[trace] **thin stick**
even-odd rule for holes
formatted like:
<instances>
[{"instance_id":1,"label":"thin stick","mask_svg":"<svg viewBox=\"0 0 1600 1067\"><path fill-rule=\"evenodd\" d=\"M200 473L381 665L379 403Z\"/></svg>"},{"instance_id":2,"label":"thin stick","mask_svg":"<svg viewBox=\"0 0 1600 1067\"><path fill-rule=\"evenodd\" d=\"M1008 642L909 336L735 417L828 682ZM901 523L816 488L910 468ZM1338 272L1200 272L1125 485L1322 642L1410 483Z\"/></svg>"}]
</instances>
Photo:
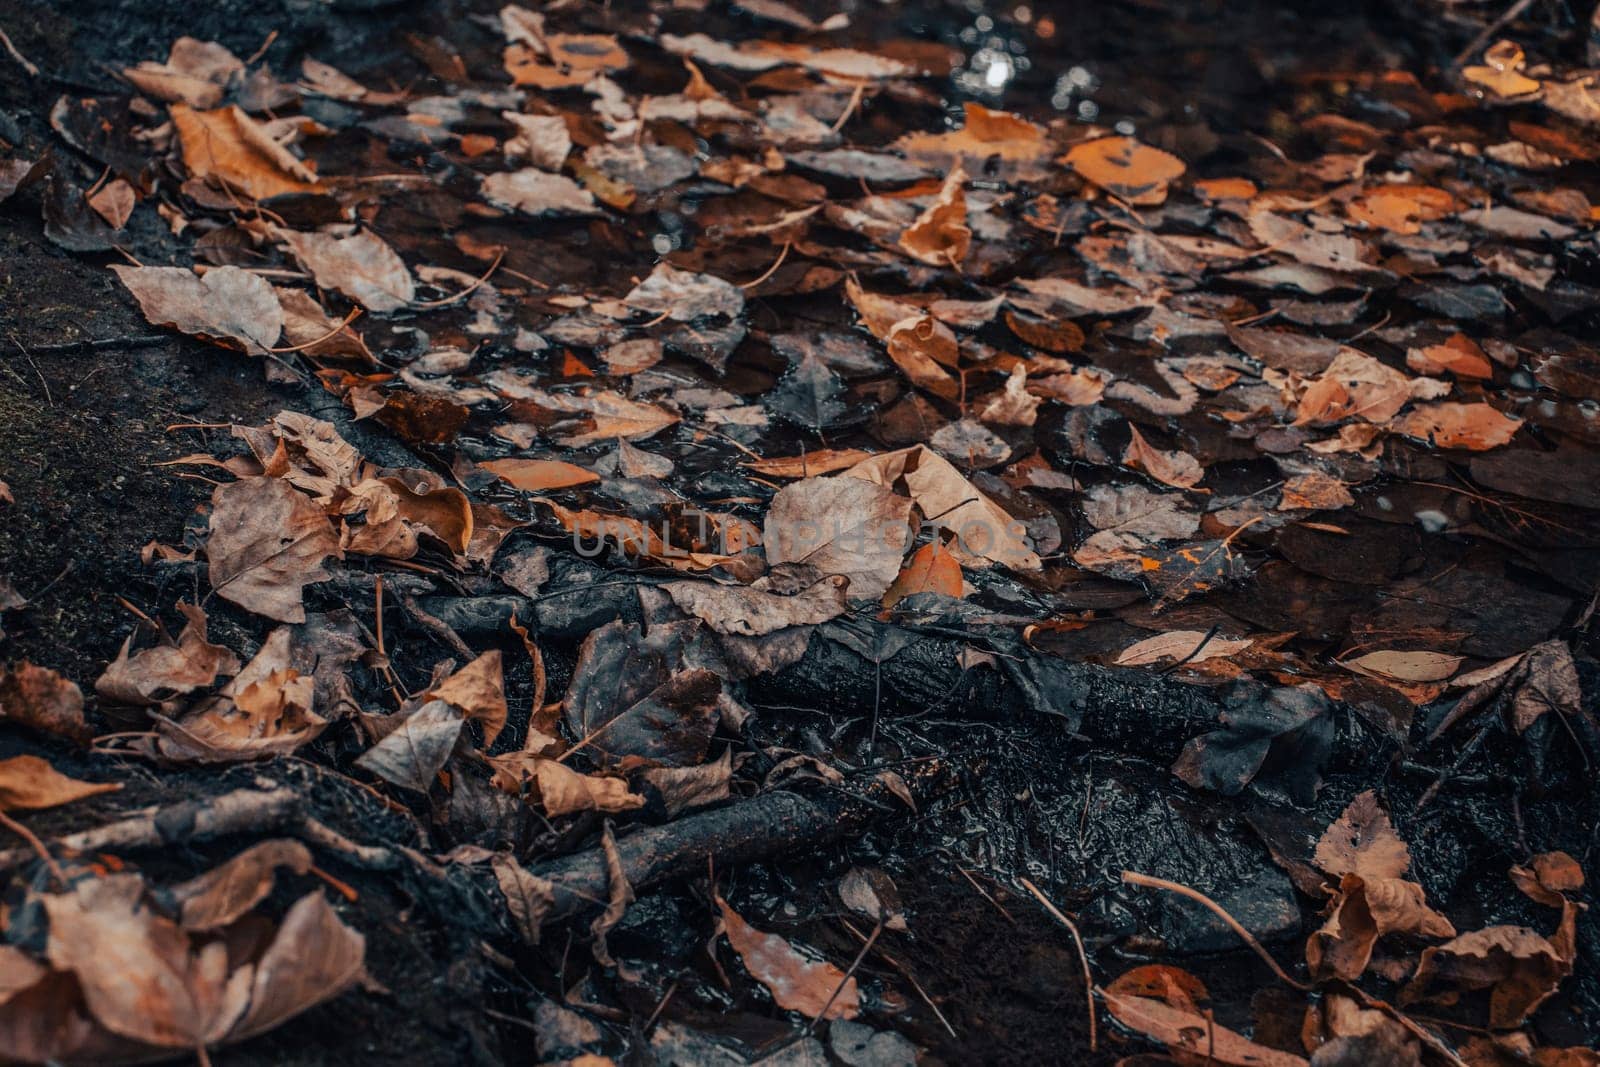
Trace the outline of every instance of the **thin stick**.
<instances>
[{"instance_id":1,"label":"thin stick","mask_svg":"<svg viewBox=\"0 0 1600 1067\"><path fill-rule=\"evenodd\" d=\"M1533 0L1518 0L1500 16L1481 31L1451 62L1451 69L1458 68L1496 33L1518 17L1532 5Z\"/></svg>"},{"instance_id":2,"label":"thin stick","mask_svg":"<svg viewBox=\"0 0 1600 1067\"><path fill-rule=\"evenodd\" d=\"M1204 894L1196 890L1171 881L1124 870L1121 876L1124 883L1138 886L1163 889L1188 898L1208 908L1245 942L1247 946L1261 958L1281 981L1302 992L1309 992L1312 987L1291 977L1266 950L1254 936L1224 909Z\"/></svg>"},{"instance_id":3,"label":"thin stick","mask_svg":"<svg viewBox=\"0 0 1600 1067\"><path fill-rule=\"evenodd\" d=\"M66 887L69 883L65 873L40 839L26 826L0 811L0 824L24 839L37 854L60 885Z\"/></svg>"},{"instance_id":4,"label":"thin stick","mask_svg":"<svg viewBox=\"0 0 1600 1067\"><path fill-rule=\"evenodd\" d=\"M280 354L293 353L307 350L332 338L340 333L362 314L363 309L358 307L354 309L340 322L325 334L310 341L297 345L278 348L268 348L269 352Z\"/></svg>"},{"instance_id":5,"label":"thin stick","mask_svg":"<svg viewBox=\"0 0 1600 1067\"><path fill-rule=\"evenodd\" d=\"M497 251L495 258L485 273L465 288L451 296L434 301L412 302L410 306L415 309L427 309L443 307L457 302L485 284L499 266L505 254L506 248L500 247Z\"/></svg>"},{"instance_id":6,"label":"thin stick","mask_svg":"<svg viewBox=\"0 0 1600 1067\"><path fill-rule=\"evenodd\" d=\"M1019 881L1036 898L1046 911L1067 928L1072 936L1083 968L1090 1048L1091 1053L1098 1050L1096 1013L1093 990L1094 986L1090 965L1080 933L1075 923L1063 913L1028 879L1024 877Z\"/></svg>"},{"instance_id":7,"label":"thin stick","mask_svg":"<svg viewBox=\"0 0 1600 1067\"><path fill-rule=\"evenodd\" d=\"M879 949L877 953L878 957L905 978L952 1038L958 1038L957 1032L930 996L906 966ZM868 938L848 921L841 919L842 925L857 939L864 941Z\"/></svg>"},{"instance_id":8,"label":"thin stick","mask_svg":"<svg viewBox=\"0 0 1600 1067\"><path fill-rule=\"evenodd\" d=\"M832 993L816 1016L812 1018L805 1029L805 1033L811 1033L819 1021L826 1016L829 1009L850 980L856 970L883 931L884 927L881 917L872 932L852 962L846 970Z\"/></svg>"},{"instance_id":9,"label":"thin stick","mask_svg":"<svg viewBox=\"0 0 1600 1067\"><path fill-rule=\"evenodd\" d=\"M739 289L752 289L770 278L784 262L792 246L792 242L785 242L778 258L766 271L757 278L751 281L739 284Z\"/></svg>"},{"instance_id":10,"label":"thin stick","mask_svg":"<svg viewBox=\"0 0 1600 1067\"><path fill-rule=\"evenodd\" d=\"M40 73L39 68L20 53L4 30L0 28L0 44L27 72L31 76L37 77Z\"/></svg>"}]
</instances>

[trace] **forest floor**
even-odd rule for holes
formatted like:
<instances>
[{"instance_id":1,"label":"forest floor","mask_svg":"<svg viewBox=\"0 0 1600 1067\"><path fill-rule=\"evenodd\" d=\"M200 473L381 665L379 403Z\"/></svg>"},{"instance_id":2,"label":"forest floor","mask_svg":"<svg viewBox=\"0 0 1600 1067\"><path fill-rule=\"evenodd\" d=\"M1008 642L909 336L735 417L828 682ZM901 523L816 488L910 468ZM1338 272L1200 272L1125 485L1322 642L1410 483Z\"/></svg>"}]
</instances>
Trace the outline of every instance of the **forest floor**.
<instances>
[{"instance_id":1,"label":"forest floor","mask_svg":"<svg viewBox=\"0 0 1600 1067\"><path fill-rule=\"evenodd\" d=\"M1600 585L1600 59L1565 5L1499 10L1415 1L1359 5L1141 0L1086 5L866 4L684 2L89 2L14 6L0 27L0 682L0 1062L879 1064L941 1063L1594 1064L1600 1040L1600 929L1588 884L1600 831L1600 645L1592 626Z\"/></svg>"}]
</instances>

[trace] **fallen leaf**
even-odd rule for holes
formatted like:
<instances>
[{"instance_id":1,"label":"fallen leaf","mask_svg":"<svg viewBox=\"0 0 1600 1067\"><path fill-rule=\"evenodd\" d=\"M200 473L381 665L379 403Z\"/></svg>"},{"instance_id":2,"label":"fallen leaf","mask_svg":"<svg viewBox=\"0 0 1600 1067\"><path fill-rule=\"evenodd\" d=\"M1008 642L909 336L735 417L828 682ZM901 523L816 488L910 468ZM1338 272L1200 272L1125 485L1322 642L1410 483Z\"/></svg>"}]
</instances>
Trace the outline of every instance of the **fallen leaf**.
<instances>
[{"instance_id":1,"label":"fallen leaf","mask_svg":"<svg viewBox=\"0 0 1600 1067\"><path fill-rule=\"evenodd\" d=\"M548 817L554 818L586 811L614 813L639 809L646 803L645 797L631 792L625 779L583 774L555 760L524 751L490 758L496 784L507 793L519 794L527 787Z\"/></svg>"},{"instance_id":2,"label":"fallen leaf","mask_svg":"<svg viewBox=\"0 0 1600 1067\"><path fill-rule=\"evenodd\" d=\"M172 117L180 139L185 167L195 178L210 178L244 196L257 200L286 195L319 191L319 185L286 174L275 159L256 146L237 123L235 109L199 110L181 102L170 105Z\"/></svg>"},{"instance_id":3,"label":"fallen leaf","mask_svg":"<svg viewBox=\"0 0 1600 1067\"><path fill-rule=\"evenodd\" d=\"M157 749L166 758L179 761L224 762L259 759L290 753L317 737L328 722L314 711L315 680L294 668L291 630L281 627L271 633L253 658L213 698L203 701L178 720L159 718Z\"/></svg>"},{"instance_id":4,"label":"fallen leaf","mask_svg":"<svg viewBox=\"0 0 1600 1067\"><path fill-rule=\"evenodd\" d=\"M963 580L959 561L937 539L917 550L906 563L899 574L883 595L881 603L886 610L892 608L904 598L920 593L931 592L958 598L963 595Z\"/></svg>"},{"instance_id":5,"label":"fallen leaf","mask_svg":"<svg viewBox=\"0 0 1600 1067\"><path fill-rule=\"evenodd\" d=\"M1145 145L1130 137L1107 137L1081 143L1073 147L1061 160L1089 181L1117 197L1137 206L1153 206L1163 202L1167 194L1167 185L1182 175L1186 169L1182 161L1167 152Z\"/></svg>"},{"instance_id":6,"label":"fallen leaf","mask_svg":"<svg viewBox=\"0 0 1600 1067\"><path fill-rule=\"evenodd\" d=\"M1379 806L1376 795L1371 789L1357 796L1319 839L1314 856L1316 866L1331 875L1355 874L1366 879L1398 878L1406 872L1411 862L1409 849L1395 831L1387 813Z\"/></svg>"},{"instance_id":7,"label":"fallen leaf","mask_svg":"<svg viewBox=\"0 0 1600 1067\"><path fill-rule=\"evenodd\" d=\"M269 947L255 964L248 1008L228 1034L228 1041L241 1041L270 1030L351 988L364 977L365 938L342 922L319 890L301 898L289 908Z\"/></svg>"},{"instance_id":8,"label":"fallen leaf","mask_svg":"<svg viewBox=\"0 0 1600 1067\"><path fill-rule=\"evenodd\" d=\"M340 292L373 312L382 313L397 311L407 306L415 298L415 282L403 261L384 240L367 230L342 238L322 233L306 233L280 229L277 233L303 268L313 275L320 286Z\"/></svg>"},{"instance_id":9,"label":"fallen leaf","mask_svg":"<svg viewBox=\"0 0 1600 1067\"><path fill-rule=\"evenodd\" d=\"M601 478L591 470L565 461L512 458L482 462L478 465L517 489L533 492L539 492L567 488L599 482Z\"/></svg>"},{"instance_id":10,"label":"fallen leaf","mask_svg":"<svg viewBox=\"0 0 1600 1067\"><path fill-rule=\"evenodd\" d=\"M23 809L41 809L54 807L92 796L121 789L121 783L91 783L74 779L58 772L45 760L30 754L0 760L0 812Z\"/></svg>"},{"instance_id":11,"label":"fallen leaf","mask_svg":"<svg viewBox=\"0 0 1600 1067\"><path fill-rule=\"evenodd\" d=\"M1213 659L1229 657L1250 647L1253 642L1249 638L1235 639L1213 636L1201 631L1181 630L1167 632L1139 641L1123 650L1114 661L1118 666L1145 666L1169 659L1186 663L1198 663Z\"/></svg>"},{"instance_id":12,"label":"fallen leaf","mask_svg":"<svg viewBox=\"0 0 1600 1067\"><path fill-rule=\"evenodd\" d=\"M1385 651L1373 652L1342 661L1343 666L1363 674L1405 682L1428 682L1441 681L1453 675L1463 661L1463 656L1424 650L1410 651Z\"/></svg>"},{"instance_id":13,"label":"fallen leaf","mask_svg":"<svg viewBox=\"0 0 1600 1067\"><path fill-rule=\"evenodd\" d=\"M959 269L966 256L972 240L972 231L967 223L967 205L964 188L968 175L958 163L946 176L936 203L929 207L899 237L898 244L902 251L920 262Z\"/></svg>"},{"instance_id":14,"label":"fallen leaf","mask_svg":"<svg viewBox=\"0 0 1600 1067\"><path fill-rule=\"evenodd\" d=\"M172 45L165 63L146 61L122 71L124 77L141 92L164 102L182 102L198 108L213 108L220 103L229 85L244 75L246 65L224 46L181 35Z\"/></svg>"},{"instance_id":15,"label":"fallen leaf","mask_svg":"<svg viewBox=\"0 0 1600 1067\"><path fill-rule=\"evenodd\" d=\"M1423 951L1415 975L1401 993L1402 1005L1421 1000L1454 1001L1458 990L1490 989L1488 1025L1498 1030L1517 1027L1554 992L1562 980L1572 972L1572 956L1557 949L1551 940L1527 927L1502 925L1474 931ZM1562 925L1571 921L1570 908Z\"/></svg>"},{"instance_id":16,"label":"fallen leaf","mask_svg":"<svg viewBox=\"0 0 1600 1067\"><path fill-rule=\"evenodd\" d=\"M187 269L171 267L139 267L117 264L111 268L138 301L145 316L150 322L253 355L264 355L277 344L284 327L284 312L271 286L259 276L232 266L213 268L201 276Z\"/></svg>"},{"instance_id":17,"label":"fallen leaf","mask_svg":"<svg viewBox=\"0 0 1600 1067\"><path fill-rule=\"evenodd\" d=\"M179 923L185 930L199 932L221 929L243 916L273 892L277 868L286 867L299 874L305 874L312 865L311 852L298 841L280 838L261 842L237 854L219 866L198 877L172 887L171 892L179 907Z\"/></svg>"},{"instance_id":18,"label":"fallen leaf","mask_svg":"<svg viewBox=\"0 0 1600 1067\"><path fill-rule=\"evenodd\" d=\"M1205 473L1196 458L1181 450L1164 451L1150 445L1136 427L1130 423L1130 442L1122 458L1124 465L1144 472L1162 483L1179 488L1191 488L1204 478Z\"/></svg>"},{"instance_id":19,"label":"fallen leaf","mask_svg":"<svg viewBox=\"0 0 1600 1067\"><path fill-rule=\"evenodd\" d=\"M533 216L550 215L594 215L600 212L592 194L567 177L532 167L516 171L492 174L483 179L482 192L486 200L498 206Z\"/></svg>"},{"instance_id":20,"label":"fallen leaf","mask_svg":"<svg viewBox=\"0 0 1600 1067\"><path fill-rule=\"evenodd\" d=\"M302 587L331 577L323 565L329 557L342 558L337 537L326 515L313 502L279 478L251 477L217 487L213 493L207 552L211 585L220 596L253 612L283 622L305 622Z\"/></svg>"},{"instance_id":21,"label":"fallen leaf","mask_svg":"<svg viewBox=\"0 0 1600 1067\"><path fill-rule=\"evenodd\" d=\"M1307 1061L1301 1057L1257 1044L1193 1010L1172 1006L1154 998L1119 994L1106 990L1101 993L1106 1007L1118 1022L1163 1044L1175 1053L1233 1067L1306 1067Z\"/></svg>"},{"instance_id":22,"label":"fallen leaf","mask_svg":"<svg viewBox=\"0 0 1600 1067\"><path fill-rule=\"evenodd\" d=\"M0 720L26 727L44 734L51 734L85 744L92 735L83 715L83 694L77 685L53 671L22 660L9 668L0 677Z\"/></svg>"},{"instance_id":23,"label":"fallen leaf","mask_svg":"<svg viewBox=\"0 0 1600 1067\"><path fill-rule=\"evenodd\" d=\"M859 990L855 979L830 963L808 957L780 936L760 931L749 924L718 894L715 899L722 916L722 931L750 974L767 987L779 1008L799 1012L808 1018L853 1019L860 1013Z\"/></svg>"},{"instance_id":24,"label":"fallen leaf","mask_svg":"<svg viewBox=\"0 0 1600 1067\"><path fill-rule=\"evenodd\" d=\"M1484 451L1504 446L1510 442L1523 422L1520 418L1504 414L1487 403L1439 403L1419 406L1390 425L1397 432L1424 440L1437 448Z\"/></svg>"},{"instance_id":25,"label":"fallen leaf","mask_svg":"<svg viewBox=\"0 0 1600 1067\"><path fill-rule=\"evenodd\" d=\"M806 563L826 575L841 575L849 579L848 595L853 599L876 599L882 596L899 573L901 560L910 544L911 500L877 484L846 475L807 478L780 489L769 505L762 536L769 563Z\"/></svg>"},{"instance_id":26,"label":"fallen leaf","mask_svg":"<svg viewBox=\"0 0 1600 1067\"><path fill-rule=\"evenodd\" d=\"M766 577L747 586L727 585L704 582L673 582L661 586L682 611L698 617L717 632L747 636L762 636L790 626L817 625L837 617L846 611L848 579L842 576L831 576L820 579L787 596L771 588Z\"/></svg>"},{"instance_id":27,"label":"fallen leaf","mask_svg":"<svg viewBox=\"0 0 1600 1067\"><path fill-rule=\"evenodd\" d=\"M453 750L464 723L463 713L443 700L435 699L422 705L356 761L356 765L394 784L426 794Z\"/></svg>"},{"instance_id":28,"label":"fallen leaf","mask_svg":"<svg viewBox=\"0 0 1600 1067\"><path fill-rule=\"evenodd\" d=\"M709 317L738 318L744 310L745 300L743 292L737 287L713 275L680 270L666 263L658 263L649 276L630 291L623 301L629 308L658 314L681 323Z\"/></svg>"},{"instance_id":29,"label":"fallen leaf","mask_svg":"<svg viewBox=\"0 0 1600 1067\"><path fill-rule=\"evenodd\" d=\"M131 655L133 635L126 639L116 658L96 682L95 689L101 697L114 702L138 706L158 704L169 698L211 685L218 675L234 675L240 668L239 661L230 650L207 640L207 616L200 608L180 602L178 609L188 620L175 642L165 641L158 645Z\"/></svg>"},{"instance_id":30,"label":"fallen leaf","mask_svg":"<svg viewBox=\"0 0 1600 1067\"><path fill-rule=\"evenodd\" d=\"M119 177L106 183L88 199L89 206L107 222L114 229L122 229L130 217L137 201L134 189L128 182Z\"/></svg>"},{"instance_id":31,"label":"fallen leaf","mask_svg":"<svg viewBox=\"0 0 1600 1067\"><path fill-rule=\"evenodd\" d=\"M481 722L485 749L491 748L505 724L509 713L505 695L501 653L498 648L484 653L424 694L423 699L444 701L458 709L470 720Z\"/></svg>"}]
</instances>

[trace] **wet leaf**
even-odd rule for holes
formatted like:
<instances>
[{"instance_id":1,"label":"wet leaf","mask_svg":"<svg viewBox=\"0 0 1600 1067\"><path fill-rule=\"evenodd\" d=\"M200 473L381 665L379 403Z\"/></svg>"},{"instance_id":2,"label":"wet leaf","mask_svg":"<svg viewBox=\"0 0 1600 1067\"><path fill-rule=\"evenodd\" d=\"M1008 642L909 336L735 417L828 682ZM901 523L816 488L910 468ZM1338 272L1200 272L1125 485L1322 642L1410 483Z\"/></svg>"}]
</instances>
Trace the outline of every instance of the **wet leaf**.
<instances>
[{"instance_id":1,"label":"wet leaf","mask_svg":"<svg viewBox=\"0 0 1600 1067\"><path fill-rule=\"evenodd\" d=\"M1122 666L1146 666L1170 659L1188 664L1229 657L1250 647L1253 642L1249 639L1231 639L1209 635L1205 632L1184 630L1166 632L1140 641L1126 648L1116 657L1115 664Z\"/></svg>"},{"instance_id":2,"label":"wet leaf","mask_svg":"<svg viewBox=\"0 0 1600 1067\"><path fill-rule=\"evenodd\" d=\"M444 700L434 699L421 706L356 761L356 765L396 785L422 793L427 793L453 750L464 723L463 713Z\"/></svg>"},{"instance_id":3,"label":"wet leaf","mask_svg":"<svg viewBox=\"0 0 1600 1067\"><path fill-rule=\"evenodd\" d=\"M278 234L303 268L310 272L322 287L339 291L373 312L384 313L396 311L408 305L415 297L415 283L403 261L385 241L370 231L364 230L352 236L341 238L322 233L303 233L281 229Z\"/></svg>"},{"instance_id":4,"label":"wet leaf","mask_svg":"<svg viewBox=\"0 0 1600 1067\"><path fill-rule=\"evenodd\" d=\"M1108 137L1081 143L1073 147L1061 160L1086 179L1115 196L1135 205L1157 205L1165 200L1169 183L1182 176L1186 168L1181 160L1164 151L1145 145L1130 137Z\"/></svg>"},{"instance_id":5,"label":"wet leaf","mask_svg":"<svg viewBox=\"0 0 1600 1067\"><path fill-rule=\"evenodd\" d=\"M516 488L532 492L539 492L567 488L599 482L601 478L591 470L563 461L513 458L481 462L480 467L493 473L502 480Z\"/></svg>"},{"instance_id":6,"label":"wet leaf","mask_svg":"<svg viewBox=\"0 0 1600 1067\"><path fill-rule=\"evenodd\" d=\"M480 722L484 732L484 748L491 747L506 723L508 710L505 693L500 649L491 649L457 671L424 695L424 699L443 701L458 709L470 720Z\"/></svg>"},{"instance_id":7,"label":"wet leaf","mask_svg":"<svg viewBox=\"0 0 1600 1067\"><path fill-rule=\"evenodd\" d=\"M715 901L721 913L723 932L751 975L766 986L779 1008L796 1011L809 1018L850 1019L859 1015L859 992L855 978L829 963L807 957L782 937L761 931L750 925L719 895Z\"/></svg>"},{"instance_id":8,"label":"wet leaf","mask_svg":"<svg viewBox=\"0 0 1600 1067\"><path fill-rule=\"evenodd\" d=\"M931 592L958 598L963 595L963 580L959 561L936 539L914 552L881 599L884 609L891 609L904 598L920 593Z\"/></svg>"}]
</instances>

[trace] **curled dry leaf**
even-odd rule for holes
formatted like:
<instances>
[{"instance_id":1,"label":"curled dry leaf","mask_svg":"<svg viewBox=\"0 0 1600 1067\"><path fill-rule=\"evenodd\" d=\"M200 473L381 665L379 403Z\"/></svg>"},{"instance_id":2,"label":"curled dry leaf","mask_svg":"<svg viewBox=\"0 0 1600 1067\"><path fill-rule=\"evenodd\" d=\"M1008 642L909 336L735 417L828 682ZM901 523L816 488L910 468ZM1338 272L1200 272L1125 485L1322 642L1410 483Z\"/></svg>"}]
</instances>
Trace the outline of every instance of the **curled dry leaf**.
<instances>
[{"instance_id":1,"label":"curled dry leaf","mask_svg":"<svg viewBox=\"0 0 1600 1067\"><path fill-rule=\"evenodd\" d=\"M425 694L425 699L443 701L459 709L468 719L480 722L484 732L484 748L491 748L509 716L504 687L501 653L498 648L484 653Z\"/></svg>"},{"instance_id":2,"label":"curled dry leaf","mask_svg":"<svg viewBox=\"0 0 1600 1067\"><path fill-rule=\"evenodd\" d=\"M31 810L55 807L88 797L121 789L121 783L94 783L77 780L58 772L45 760L29 754L0 760L0 812L11 810Z\"/></svg>"},{"instance_id":3,"label":"curled dry leaf","mask_svg":"<svg viewBox=\"0 0 1600 1067\"><path fill-rule=\"evenodd\" d=\"M315 698L315 680L294 668L291 630L281 627L272 632L254 657L216 696L201 703L179 720L159 719L157 750L168 759L197 762L228 762L264 758L289 753L315 738L328 723L312 709Z\"/></svg>"},{"instance_id":4,"label":"curled dry leaf","mask_svg":"<svg viewBox=\"0 0 1600 1067\"><path fill-rule=\"evenodd\" d=\"M123 76L141 92L158 100L171 103L181 102L197 108L214 108L220 103L228 86L245 72L245 64L223 45L182 35L174 42L164 63L145 61L130 69L122 70Z\"/></svg>"},{"instance_id":5,"label":"curled dry leaf","mask_svg":"<svg viewBox=\"0 0 1600 1067\"><path fill-rule=\"evenodd\" d=\"M397 253L381 238L367 230L342 238L322 233L306 233L279 229L278 234L303 268L312 274L320 286L338 291L373 312L388 313L405 307L415 298L415 283L410 272Z\"/></svg>"},{"instance_id":6,"label":"curled dry leaf","mask_svg":"<svg viewBox=\"0 0 1600 1067\"><path fill-rule=\"evenodd\" d=\"M173 887L171 891L179 906L179 923L187 931L200 932L229 926L267 897L274 887L277 868L286 867L298 874L304 874L312 866L312 856L304 844L290 839L272 839L254 845L203 875Z\"/></svg>"},{"instance_id":7,"label":"curled dry leaf","mask_svg":"<svg viewBox=\"0 0 1600 1067\"><path fill-rule=\"evenodd\" d=\"M630 791L627 781L620 778L583 774L555 760L527 752L518 752L489 758L494 770L494 782L501 790L517 795L527 792L551 818L587 811L614 813L638 809L646 803L645 797Z\"/></svg>"},{"instance_id":8,"label":"curled dry leaf","mask_svg":"<svg viewBox=\"0 0 1600 1067\"><path fill-rule=\"evenodd\" d=\"M898 244L901 250L916 260L936 266L959 268L965 259L972 240L972 231L967 223L967 204L964 189L967 172L958 164L946 177L936 203L923 212L899 237Z\"/></svg>"},{"instance_id":9,"label":"curled dry leaf","mask_svg":"<svg viewBox=\"0 0 1600 1067\"><path fill-rule=\"evenodd\" d=\"M148 321L253 355L264 355L277 344L284 327L284 312L271 286L257 275L233 266L214 267L202 276L180 267L139 267L117 264L111 268L136 299Z\"/></svg>"},{"instance_id":10,"label":"curled dry leaf","mask_svg":"<svg viewBox=\"0 0 1600 1067\"><path fill-rule=\"evenodd\" d=\"M257 200L285 195L315 192L321 187L285 172L276 158L258 147L256 133L242 130L237 120L237 109L197 110L185 104L176 103L171 106L172 119L180 139L185 166L193 177L213 180L240 195Z\"/></svg>"},{"instance_id":11,"label":"curled dry leaf","mask_svg":"<svg viewBox=\"0 0 1600 1067\"><path fill-rule=\"evenodd\" d=\"M751 975L767 988L780 1008L799 1012L808 1018L853 1019L860 1013L860 995L856 980L826 961L810 958L782 937L761 931L748 923L718 894L715 901L721 913L723 932Z\"/></svg>"},{"instance_id":12,"label":"curled dry leaf","mask_svg":"<svg viewBox=\"0 0 1600 1067\"><path fill-rule=\"evenodd\" d=\"M218 675L233 675L240 669L240 662L228 648L208 642L206 613L198 607L180 602L176 609L188 619L176 642L166 642L130 655L133 635L125 641L117 657L96 682L95 691L103 698L117 703L146 706L211 685Z\"/></svg>"},{"instance_id":13,"label":"curled dry leaf","mask_svg":"<svg viewBox=\"0 0 1600 1067\"><path fill-rule=\"evenodd\" d=\"M213 492L207 551L210 581L217 594L251 611L282 622L305 622L302 594L303 586L331 577L323 564L329 557L343 558L337 537L323 510L284 481L273 477L250 477L220 486Z\"/></svg>"},{"instance_id":14,"label":"curled dry leaf","mask_svg":"<svg viewBox=\"0 0 1600 1067\"><path fill-rule=\"evenodd\" d=\"M1165 1045L1174 1053L1232 1067L1307 1067L1305 1058L1257 1044L1238 1033L1216 1023L1191 1007L1178 1007L1151 997L1115 993L1108 989L1101 992L1105 1005L1118 1022Z\"/></svg>"},{"instance_id":15,"label":"curled dry leaf","mask_svg":"<svg viewBox=\"0 0 1600 1067\"><path fill-rule=\"evenodd\" d=\"M1181 450L1167 451L1155 448L1147 442L1136 426L1130 423L1130 441L1121 461L1130 468L1144 472L1162 483L1179 488L1191 488L1204 478L1205 471L1193 456Z\"/></svg>"},{"instance_id":16,"label":"curled dry leaf","mask_svg":"<svg viewBox=\"0 0 1600 1067\"><path fill-rule=\"evenodd\" d=\"M1542 1003L1551 996L1573 968L1576 908L1566 907L1561 928L1551 939L1522 926L1493 926L1469 933L1423 951L1415 976L1401 994L1401 1004L1425 1000L1455 1001L1460 990L1490 990L1488 1025L1495 1029L1516 1028Z\"/></svg>"},{"instance_id":17,"label":"curled dry leaf","mask_svg":"<svg viewBox=\"0 0 1600 1067\"><path fill-rule=\"evenodd\" d=\"M1584 873L1576 860L1563 850L1535 855L1526 866L1512 866L1510 876L1517 888L1531 899L1547 906L1565 908L1566 894L1581 889L1585 881Z\"/></svg>"}]
</instances>

